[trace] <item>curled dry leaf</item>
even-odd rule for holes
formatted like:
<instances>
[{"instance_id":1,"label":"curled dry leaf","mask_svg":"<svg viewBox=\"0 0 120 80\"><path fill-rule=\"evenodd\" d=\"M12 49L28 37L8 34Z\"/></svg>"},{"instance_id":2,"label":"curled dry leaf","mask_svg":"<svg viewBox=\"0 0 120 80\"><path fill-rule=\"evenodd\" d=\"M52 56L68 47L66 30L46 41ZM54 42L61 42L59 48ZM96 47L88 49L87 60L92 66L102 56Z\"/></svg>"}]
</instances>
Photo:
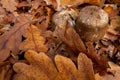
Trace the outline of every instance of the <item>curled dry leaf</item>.
<instances>
[{"instance_id":1,"label":"curled dry leaf","mask_svg":"<svg viewBox=\"0 0 120 80\"><path fill-rule=\"evenodd\" d=\"M89 58L91 58L92 61L97 64L100 64L100 59L97 54L94 48L94 47L91 42L88 42L86 43L88 48L87 51L88 49L87 53L86 53Z\"/></svg>"},{"instance_id":2,"label":"curled dry leaf","mask_svg":"<svg viewBox=\"0 0 120 80\"><path fill-rule=\"evenodd\" d=\"M19 51L19 48L18 48L20 44L22 39L22 35L26 32L26 28L27 28L29 24L28 19L26 16L22 15L20 15L17 19L18 21L10 30L6 32L2 35L0 37L0 45L1 43L0 48L0 61L3 61L7 59L10 55L10 51L15 55L17 55Z\"/></svg>"},{"instance_id":3,"label":"curled dry leaf","mask_svg":"<svg viewBox=\"0 0 120 80\"><path fill-rule=\"evenodd\" d=\"M32 25L29 27L28 27L27 31L24 37L26 38L20 45L19 49L22 50L26 51L27 50L31 49L36 51L39 52L46 52L48 49L46 45L45 44L46 39L43 37L39 35L41 35L38 28L36 26Z\"/></svg>"},{"instance_id":4,"label":"curled dry leaf","mask_svg":"<svg viewBox=\"0 0 120 80\"><path fill-rule=\"evenodd\" d=\"M58 55L55 56L55 64L53 62L45 53L40 52L39 54L32 50L28 50L25 54L25 58L29 61L30 65L23 63L15 63L13 67L13 68L17 74L16 73L13 80L22 80L20 79L25 80L81 80L79 79L84 80L95 80L94 75L92 64L91 60L87 58L88 57L84 55L86 54L80 53L80 54L78 58L78 70L75 65L69 58ZM54 65L56 64L56 66Z\"/></svg>"},{"instance_id":5,"label":"curled dry leaf","mask_svg":"<svg viewBox=\"0 0 120 80\"><path fill-rule=\"evenodd\" d=\"M94 76L93 72L94 73L93 71L92 64L91 60L87 58L89 57L85 56L85 54L81 53L80 53L78 57L78 69L80 78L78 80L82 79L83 80L95 80ZM84 73L83 74L83 72L84 72Z\"/></svg>"},{"instance_id":6,"label":"curled dry leaf","mask_svg":"<svg viewBox=\"0 0 120 80\"><path fill-rule=\"evenodd\" d=\"M120 66L119 66L112 62L108 62L108 63L110 67L111 71L113 71L113 73L111 74L107 74L103 76L99 76L98 74L94 75L96 76L96 80L100 80L98 79L103 80L119 80L120 78Z\"/></svg>"},{"instance_id":7,"label":"curled dry leaf","mask_svg":"<svg viewBox=\"0 0 120 80\"><path fill-rule=\"evenodd\" d=\"M1 0L1 2L3 6L3 8L4 8L8 11L12 12L16 10L17 3L16 0Z\"/></svg>"},{"instance_id":8,"label":"curled dry leaf","mask_svg":"<svg viewBox=\"0 0 120 80\"><path fill-rule=\"evenodd\" d=\"M104 55L99 56L95 50L94 47L91 42L88 42L86 43L88 47L87 51L88 50L86 54L92 61L98 65L98 73L99 71L101 75L104 75L106 73L108 65L107 63L108 59L107 61L107 56L103 54Z\"/></svg>"},{"instance_id":9,"label":"curled dry leaf","mask_svg":"<svg viewBox=\"0 0 120 80\"><path fill-rule=\"evenodd\" d=\"M83 52L86 53L86 49L84 44L80 37L79 36L69 23L65 26L59 27L57 25L55 32L55 33L59 39L60 38L67 46L68 44L68 48L69 47L77 54L79 54L79 52Z\"/></svg>"},{"instance_id":10,"label":"curled dry leaf","mask_svg":"<svg viewBox=\"0 0 120 80\"><path fill-rule=\"evenodd\" d=\"M10 64L10 62L8 61L4 61L6 62L0 62L0 67Z\"/></svg>"}]
</instances>

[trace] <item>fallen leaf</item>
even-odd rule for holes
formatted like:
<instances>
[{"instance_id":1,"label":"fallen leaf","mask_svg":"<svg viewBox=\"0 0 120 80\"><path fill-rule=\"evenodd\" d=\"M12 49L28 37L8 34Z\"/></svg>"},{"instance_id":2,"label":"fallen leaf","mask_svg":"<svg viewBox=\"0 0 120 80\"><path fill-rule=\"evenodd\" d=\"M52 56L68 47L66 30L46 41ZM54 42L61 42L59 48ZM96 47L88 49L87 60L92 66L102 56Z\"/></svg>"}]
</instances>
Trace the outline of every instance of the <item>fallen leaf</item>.
<instances>
[{"instance_id":1,"label":"fallen leaf","mask_svg":"<svg viewBox=\"0 0 120 80\"><path fill-rule=\"evenodd\" d=\"M10 80L13 73L13 69L11 68L10 64L7 64L1 67L0 68L0 80Z\"/></svg>"},{"instance_id":2,"label":"fallen leaf","mask_svg":"<svg viewBox=\"0 0 120 80\"><path fill-rule=\"evenodd\" d=\"M88 49L87 53L86 53L89 58L91 58L92 61L97 64L100 64L100 60L99 56L98 56L96 51L95 51L94 47L91 42L88 42L86 43L88 48L87 51Z\"/></svg>"},{"instance_id":3,"label":"fallen leaf","mask_svg":"<svg viewBox=\"0 0 120 80\"><path fill-rule=\"evenodd\" d=\"M44 3L43 6L41 3L41 6L35 11L33 11L32 15L33 13L33 19L41 19L37 22L39 23L36 23L36 25L40 30L40 32L44 32L43 33L47 31L48 28L52 18L51 19L52 12L51 8L47 7Z\"/></svg>"},{"instance_id":4,"label":"fallen leaf","mask_svg":"<svg viewBox=\"0 0 120 80\"><path fill-rule=\"evenodd\" d=\"M47 5L52 5L54 9L57 9L57 0L43 0L45 1Z\"/></svg>"},{"instance_id":5,"label":"fallen leaf","mask_svg":"<svg viewBox=\"0 0 120 80\"><path fill-rule=\"evenodd\" d=\"M2 67L11 63L8 61L4 61L6 62L0 62L0 67Z\"/></svg>"},{"instance_id":6,"label":"fallen leaf","mask_svg":"<svg viewBox=\"0 0 120 80\"><path fill-rule=\"evenodd\" d=\"M0 45L1 43L0 48L0 61L4 61L5 60L10 56L10 52L15 55L18 54L19 50L19 46L21 42L22 38L22 34L23 36L26 31L27 26L28 28L29 23L28 18L23 15L22 15L17 18L18 22L18 23L15 24L10 30L6 32L2 35L0 37Z\"/></svg>"},{"instance_id":7,"label":"fallen leaf","mask_svg":"<svg viewBox=\"0 0 120 80\"><path fill-rule=\"evenodd\" d=\"M26 7L30 7L32 5L26 2L27 1L23 1L19 3L18 2L17 8Z\"/></svg>"},{"instance_id":8,"label":"fallen leaf","mask_svg":"<svg viewBox=\"0 0 120 80\"><path fill-rule=\"evenodd\" d=\"M99 76L99 78L95 78L97 79L95 80L99 80L100 77L100 79L101 80L120 80L120 66L119 66L112 62L108 62L109 65L111 70L114 70L116 72L112 75L113 74L107 74L103 76ZM98 74L94 76L97 76L98 77L98 75Z\"/></svg>"},{"instance_id":9,"label":"fallen leaf","mask_svg":"<svg viewBox=\"0 0 120 80\"><path fill-rule=\"evenodd\" d=\"M17 74L16 73L13 80L22 80L20 79L25 80L81 80L79 79L84 80L95 80L92 64L91 60L87 58L88 57L84 54L82 53L81 52L78 58L78 70L75 65L72 61L72 60L66 57L65 57L58 55L55 56L55 62L53 61L44 53L43 52L37 53L36 52L32 50L28 50L25 54L25 58L29 61L30 65L23 63L15 63L13 67L14 70Z\"/></svg>"},{"instance_id":10,"label":"fallen leaf","mask_svg":"<svg viewBox=\"0 0 120 80\"><path fill-rule=\"evenodd\" d=\"M32 11L34 9L36 9L43 3L45 2L42 0L33 0L31 3L32 7Z\"/></svg>"},{"instance_id":11,"label":"fallen leaf","mask_svg":"<svg viewBox=\"0 0 120 80\"><path fill-rule=\"evenodd\" d=\"M95 80L95 79L93 72L94 74L93 69L92 65L93 65L91 61L84 53L80 53L78 57L78 69L80 78L78 79L81 80L79 79L86 80Z\"/></svg>"},{"instance_id":12,"label":"fallen leaf","mask_svg":"<svg viewBox=\"0 0 120 80\"><path fill-rule=\"evenodd\" d=\"M41 35L38 28L36 26L32 25L29 27L28 27L27 31L24 37L26 38L20 45L19 49L25 51L31 49L31 50L35 50L37 52L46 52L48 49L46 45L45 44L46 39L43 37Z\"/></svg>"},{"instance_id":13,"label":"fallen leaf","mask_svg":"<svg viewBox=\"0 0 120 80\"><path fill-rule=\"evenodd\" d=\"M59 78L55 80L78 80L77 79L77 75L78 75L76 66L74 64L71 59L58 55L56 55L55 58L55 62L59 72L57 78ZM60 78L61 78L62 79L60 79ZM83 80L84 80L84 79L83 78Z\"/></svg>"},{"instance_id":14,"label":"fallen leaf","mask_svg":"<svg viewBox=\"0 0 120 80\"><path fill-rule=\"evenodd\" d=\"M95 73L95 80L102 80L101 76L97 73L96 75Z\"/></svg>"},{"instance_id":15,"label":"fallen leaf","mask_svg":"<svg viewBox=\"0 0 120 80\"><path fill-rule=\"evenodd\" d=\"M117 16L118 12L117 7L117 5L113 4L106 4L104 8L104 9L108 14L110 18Z\"/></svg>"},{"instance_id":16,"label":"fallen leaf","mask_svg":"<svg viewBox=\"0 0 120 80\"><path fill-rule=\"evenodd\" d=\"M1 2L3 6L3 8L4 8L8 11L12 12L16 10L17 3L16 0L1 0Z\"/></svg>"},{"instance_id":17,"label":"fallen leaf","mask_svg":"<svg viewBox=\"0 0 120 80\"><path fill-rule=\"evenodd\" d=\"M114 41L119 39L120 35L120 16L114 16L110 21L109 29L107 31L103 38L109 40Z\"/></svg>"},{"instance_id":18,"label":"fallen leaf","mask_svg":"<svg viewBox=\"0 0 120 80\"><path fill-rule=\"evenodd\" d=\"M67 46L68 44L68 48L69 46L76 54L80 54L78 53L81 52L86 53L86 49L84 44L79 35L78 36L78 32L77 34L76 32L72 27L70 24L65 25L67 26L63 26L61 27L57 26L56 29L55 33L59 39L60 38Z\"/></svg>"},{"instance_id":19,"label":"fallen leaf","mask_svg":"<svg viewBox=\"0 0 120 80\"><path fill-rule=\"evenodd\" d=\"M26 52L25 57L30 63L30 65L28 65L24 63L15 63L13 67L13 69L21 76L17 76L17 79L18 80L19 80L23 78L26 76L28 78L24 80L54 80L56 75L57 75L57 71L51 59L46 55L44 54L46 53L41 53L43 52L39 53L39 54L34 51L30 50ZM16 79L12 79L15 80L16 80Z\"/></svg>"},{"instance_id":20,"label":"fallen leaf","mask_svg":"<svg viewBox=\"0 0 120 80\"><path fill-rule=\"evenodd\" d=\"M56 10L60 11L62 9L66 7L72 6L73 7L79 6L80 5L86 3L99 6L103 6L103 5L105 1L106 0L56 0L57 4L57 9ZM45 0L46 2L50 4L51 1L52 3L52 0L47 0L49 1ZM52 5L54 5L53 3Z\"/></svg>"},{"instance_id":21,"label":"fallen leaf","mask_svg":"<svg viewBox=\"0 0 120 80\"><path fill-rule=\"evenodd\" d=\"M110 3L120 5L120 0L106 0L107 3Z\"/></svg>"},{"instance_id":22,"label":"fallen leaf","mask_svg":"<svg viewBox=\"0 0 120 80\"><path fill-rule=\"evenodd\" d=\"M86 3L99 6L102 7L104 5L105 1L106 0L85 0Z\"/></svg>"},{"instance_id":23,"label":"fallen leaf","mask_svg":"<svg viewBox=\"0 0 120 80\"><path fill-rule=\"evenodd\" d=\"M88 47L86 55L98 66L97 69L98 67L98 72L102 75L104 75L106 73L108 65L107 63L108 59L107 61L107 56L103 54L100 56L98 55L94 48L94 47L91 42L88 42L86 43Z\"/></svg>"}]
</instances>

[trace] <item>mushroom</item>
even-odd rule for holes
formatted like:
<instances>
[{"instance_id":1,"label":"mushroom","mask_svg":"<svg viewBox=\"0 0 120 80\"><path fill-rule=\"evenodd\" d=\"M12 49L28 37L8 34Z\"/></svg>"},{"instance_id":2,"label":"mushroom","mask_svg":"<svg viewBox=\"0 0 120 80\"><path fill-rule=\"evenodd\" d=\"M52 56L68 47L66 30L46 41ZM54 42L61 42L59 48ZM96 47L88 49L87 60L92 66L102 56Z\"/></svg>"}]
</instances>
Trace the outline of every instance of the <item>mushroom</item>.
<instances>
[{"instance_id":1,"label":"mushroom","mask_svg":"<svg viewBox=\"0 0 120 80\"><path fill-rule=\"evenodd\" d=\"M65 9L55 13L53 16L52 22L55 24L55 29L53 33L53 37L58 41L61 43L62 42L66 44L64 45L66 45L77 54L80 52L84 52L85 54L86 50L85 46L83 42L79 36L76 32L74 28L75 24L75 21L78 15L78 11L74 10L76 9L70 8L69 9ZM76 42L73 41L77 40L76 41Z\"/></svg>"},{"instance_id":2,"label":"mushroom","mask_svg":"<svg viewBox=\"0 0 120 80\"><path fill-rule=\"evenodd\" d=\"M55 13L53 16L52 22L57 26L62 27L64 27L68 21L73 27L75 24L75 19L77 18L78 14L77 10L75 10L71 8L67 9L64 9Z\"/></svg>"},{"instance_id":3,"label":"mushroom","mask_svg":"<svg viewBox=\"0 0 120 80\"><path fill-rule=\"evenodd\" d=\"M93 42L101 39L104 35L107 29L108 21L109 23L108 15L104 10L99 7L95 6L88 6L86 7L85 7L82 9L81 10L79 13L77 20L76 19L76 24L75 28L78 33L82 39L82 40L88 42L86 41L90 41Z\"/></svg>"},{"instance_id":4,"label":"mushroom","mask_svg":"<svg viewBox=\"0 0 120 80\"><path fill-rule=\"evenodd\" d=\"M54 37L56 38L59 43L61 40L59 35L64 34L66 30L67 26L65 25L70 24L70 27L74 27L75 25L75 21L78 15L78 11L77 11L72 8L67 9L69 8L65 9L64 9L55 13L52 17L52 24L54 29L53 36ZM60 41L59 42L59 40L60 40Z\"/></svg>"}]
</instances>

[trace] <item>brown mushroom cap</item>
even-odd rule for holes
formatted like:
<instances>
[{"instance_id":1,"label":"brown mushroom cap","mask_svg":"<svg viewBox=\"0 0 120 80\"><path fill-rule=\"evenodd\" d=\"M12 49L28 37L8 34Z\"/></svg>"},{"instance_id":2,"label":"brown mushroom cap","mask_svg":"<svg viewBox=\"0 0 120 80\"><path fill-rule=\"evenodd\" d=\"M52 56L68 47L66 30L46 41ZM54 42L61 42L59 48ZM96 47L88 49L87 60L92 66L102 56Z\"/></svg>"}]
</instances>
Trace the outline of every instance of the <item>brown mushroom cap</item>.
<instances>
[{"instance_id":1,"label":"brown mushroom cap","mask_svg":"<svg viewBox=\"0 0 120 80\"><path fill-rule=\"evenodd\" d=\"M109 19L108 20L108 15L104 10L99 7L95 6L88 6L84 8L80 11L80 12L77 19L76 24L75 30L76 28L76 30L79 34L81 38L85 41L91 41L93 42L98 40L102 38L104 35L107 28L108 23Z\"/></svg>"}]
</instances>

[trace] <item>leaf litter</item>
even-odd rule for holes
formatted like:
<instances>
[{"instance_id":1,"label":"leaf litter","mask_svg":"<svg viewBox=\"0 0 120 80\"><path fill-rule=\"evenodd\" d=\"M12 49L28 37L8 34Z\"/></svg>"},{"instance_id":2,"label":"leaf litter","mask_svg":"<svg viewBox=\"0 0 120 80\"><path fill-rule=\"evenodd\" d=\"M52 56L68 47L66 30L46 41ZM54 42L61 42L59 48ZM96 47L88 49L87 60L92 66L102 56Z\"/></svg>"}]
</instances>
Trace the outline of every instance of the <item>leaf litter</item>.
<instances>
[{"instance_id":1,"label":"leaf litter","mask_svg":"<svg viewBox=\"0 0 120 80\"><path fill-rule=\"evenodd\" d=\"M120 9L120 4L119 0L73 0L75 1L69 0L66 1L62 0L9 0L1 0L0 3L0 80L120 80L119 74L120 72L119 68L120 64L120 39L119 41L120 35L120 31L119 27L120 19L119 15ZM85 42L74 29L75 25L71 25L70 20L66 21L63 26L52 23L52 18L55 13L62 10L67 9L74 9L79 12L83 8L89 5L96 5L98 6L108 13L109 21L108 28L103 38L98 41L92 42ZM69 16L72 22L72 15L70 14Z\"/></svg>"}]
</instances>

